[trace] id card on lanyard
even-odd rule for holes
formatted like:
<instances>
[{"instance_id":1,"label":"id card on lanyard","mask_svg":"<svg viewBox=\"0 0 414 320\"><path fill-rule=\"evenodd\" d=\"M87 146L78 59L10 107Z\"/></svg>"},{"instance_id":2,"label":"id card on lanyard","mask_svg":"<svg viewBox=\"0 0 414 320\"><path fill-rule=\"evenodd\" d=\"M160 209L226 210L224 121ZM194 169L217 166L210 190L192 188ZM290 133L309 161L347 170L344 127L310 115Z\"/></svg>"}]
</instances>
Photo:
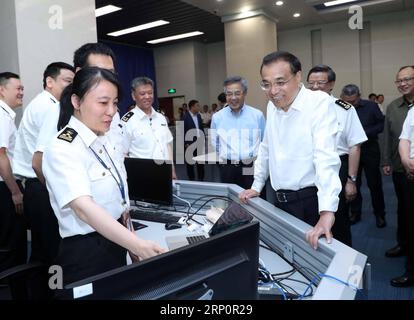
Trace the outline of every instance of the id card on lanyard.
<instances>
[{"instance_id":1,"label":"id card on lanyard","mask_svg":"<svg viewBox=\"0 0 414 320\"><path fill-rule=\"evenodd\" d=\"M103 144L103 148L113 167L117 175L118 180L111 169L99 156L91 147L89 147L92 152L103 167L110 172L118 187L120 191L122 199L122 204L125 209L122 215L122 223L129 231L134 233L134 231L130 215L129 210L126 205L127 205L126 200L125 186L119 171L116 166L106 149ZM135 262L139 261L139 257L128 251L132 261Z\"/></svg>"}]
</instances>

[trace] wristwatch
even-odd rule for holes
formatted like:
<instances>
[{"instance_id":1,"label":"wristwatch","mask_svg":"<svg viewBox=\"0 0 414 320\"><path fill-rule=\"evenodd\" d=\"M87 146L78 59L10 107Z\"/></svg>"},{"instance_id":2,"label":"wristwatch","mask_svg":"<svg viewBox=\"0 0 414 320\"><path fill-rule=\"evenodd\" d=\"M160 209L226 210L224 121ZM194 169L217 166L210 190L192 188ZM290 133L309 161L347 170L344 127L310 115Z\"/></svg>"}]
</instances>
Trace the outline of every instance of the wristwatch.
<instances>
[{"instance_id":1,"label":"wristwatch","mask_svg":"<svg viewBox=\"0 0 414 320\"><path fill-rule=\"evenodd\" d=\"M348 179L352 181L354 183L356 183L357 179L357 176L352 176L348 175Z\"/></svg>"}]
</instances>

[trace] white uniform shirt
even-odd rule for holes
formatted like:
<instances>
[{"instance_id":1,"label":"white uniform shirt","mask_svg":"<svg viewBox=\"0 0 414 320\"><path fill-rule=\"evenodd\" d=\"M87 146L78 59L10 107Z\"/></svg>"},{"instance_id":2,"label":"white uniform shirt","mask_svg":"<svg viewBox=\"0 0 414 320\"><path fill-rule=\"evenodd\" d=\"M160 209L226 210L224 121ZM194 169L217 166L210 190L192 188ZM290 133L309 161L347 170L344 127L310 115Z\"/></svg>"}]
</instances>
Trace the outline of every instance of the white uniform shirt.
<instances>
[{"instance_id":1,"label":"white uniform shirt","mask_svg":"<svg viewBox=\"0 0 414 320\"><path fill-rule=\"evenodd\" d=\"M10 162L13 163L13 156L14 152L16 135L16 131L15 120L16 114L4 101L0 100L0 148L4 148L7 150L7 154ZM0 175L0 181L3 181L3 179Z\"/></svg>"},{"instance_id":2,"label":"white uniform shirt","mask_svg":"<svg viewBox=\"0 0 414 320\"><path fill-rule=\"evenodd\" d=\"M403 139L408 140L411 142L410 147L410 158L414 160L414 111L414 107L411 107L408 112L407 116L404 122L401 134L399 138L399 139Z\"/></svg>"},{"instance_id":3,"label":"white uniform shirt","mask_svg":"<svg viewBox=\"0 0 414 320\"><path fill-rule=\"evenodd\" d=\"M13 164L13 171L15 175L28 178L35 178L36 175L32 167L32 161L33 155L36 150L36 146L40 131L44 127L52 127L53 125L50 120L44 121L49 118L49 113L55 114L59 115L59 103L53 95L47 91L43 91L36 96L26 107L17 132L15 152ZM54 125L54 132L48 135L48 141L57 131L56 127L57 123L57 119Z\"/></svg>"},{"instance_id":4,"label":"white uniform shirt","mask_svg":"<svg viewBox=\"0 0 414 320\"><path fill-rule=\"evenodd\" d=\"M40 130L38 138L36 143L35 152L44 152L45 148L49 144L51 140L56 134L58 132L57 127L60 111L60 104L56 103L53 108L50 108L45 115L45 118L42 126Z\"/></svg>"},{"instance_id":5,"label":"white uniform shirt","mask_svg":"<svg viewBox=\"0 0 414 320\"><path fill-rule=\"evenodd\" d=\"M58 220L60 234L62 238L80 234L86 234L94 231L91 226L82 221L68 205L72 201L82 196L91 196L95 202L109 212L114 219L118 219L129 204L128 191L124 164L115 155L117 151L115 147L110 144L107 136L97 136L81 122L72 116L67 127L58 133L46 148L44 153L42 169L46 179L47 188L49 192L51 205ZM119 187L114 178L118 181L118 176L112 165L111 158L122 178L125 190L126 204L124 204ZM70 142L61 138L68 127L76 131L78 135L69 135L74 139ZM89 147L93 149L112 171L114 176L100 163ZM110 157L106 155L104 145Z\"/></svg>"},{"instance_id":6,"label":"white uniform shirt","mask_svg":"<svg viewBox=\"0 0 414 320\"><path fill-rule=\"evenodd\" d=\"M337 149L339 156L349 154L349 149L352 147L365 141L367 141L367 137L358 116L357 112L353 106L347 110L342 107L336 103L337 99L330 95L331 106L335 109L338 124L337 145Z\"/></svg>"},{"instance_id":7,"label":"white uniform shirt","mask_svg":"<svg viewBox=\"0 0 414 320\"><path fill-rule=\"evenodd\" d=\"M341 189L341 183L339 177L340 160L336 150L337 119L334 109L329 108L329 97L325 92L307 90L303 85L287 112L279 109L269 112L265 132L264 138L259 148L258 157L255 163L255 173L252 188L260 193L270 173L271 184L274 190L284 189L289 190L297 190L315 185L318 189L318 199L319 211L329 211L336 212L339 200L338 196ZM276 109L271 101L268 102Z\"/></svg>"},{"instance_id":8,"label":"white uniform shirt","mask_svg":"<svg viewBox=\"0 0 414 320\"><path fill-rule=\"evenodd\" d=\"M172 142L173 138L168 126L165 118L162 114L157 112L153 108L151 115L147 116L143 111L136 106L133 110L124 115L121 119L124 153L129 155L131 157L164 160L171 160L168 150L168 144Z\"/></svg>"}]
</instances>

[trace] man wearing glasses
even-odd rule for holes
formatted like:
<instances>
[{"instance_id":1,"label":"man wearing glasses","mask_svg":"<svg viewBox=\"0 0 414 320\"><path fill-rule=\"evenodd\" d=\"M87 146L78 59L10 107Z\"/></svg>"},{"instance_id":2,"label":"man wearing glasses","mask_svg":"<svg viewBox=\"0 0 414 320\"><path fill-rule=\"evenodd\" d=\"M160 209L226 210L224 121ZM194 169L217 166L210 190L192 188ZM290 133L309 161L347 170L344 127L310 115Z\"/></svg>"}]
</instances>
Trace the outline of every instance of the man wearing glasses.
<instances>
[{"instance_id":1,"label":"man wearing glasses","mask_svg":"<svg viewBox=\"0 0 414 320\"><path fill-rule=\"evenodd\" d=\"M357 191L356 184L360 155L361 143L367 140L367 138L356 111L352 105L347 103L332 96L331 93L334 87L336 79L336 74L328 65L317 65L309 71L307 79L309 89L315 91L320 90L330 94L332 108L334 108L336 113L339 127L337 138L337 150L341 160L341 166L339 175L342 185L342 190L339 196L339 203L338 210L335 214L335 223L332 229L333 234L336 239L352 247L352 240L349 216L349 202L355 198Z\"/></svg>"},{"instance_id":2,"label":"man wearing glasses","mask_svg":"<svg viewBox=\"0 0 414 320\"><path fill-rule=\"evenodd\" d=\"M384 132L384 142L382 158L382 168L385 175L392 175L394 188L397 198L397 245L385 252L386 257L398 257L406 254L407 232L412 232L405 229L405 214L409 214L404 206L404 187L405 173L398 150L399 138L402 131L404 121L410 107L414 101L414 66L407 66L400 68L397 74L395 83L402 96L396 99L389 104L386 109Z\"/></svg>"},{"instance_id":3,"label":"man wearing glasses","mask_svg":"<svg viewBox=\"0 0 414 320\"><path fill-rule=\"evenodd\" d=\"M340 160L336 150L336 137L338 129L335 110L329 107L330 99L326 92L308 90L301 82L301 64L297 57L287 52L277 51L264 57L260 71L262 79L261 86L269 100L268 110L273 110L268 116L265 134L258 153L254 168L254 182L251 188L240 193L239 197L242 202L246 202L248 198L258 196L265 183L268 175L276 195L275 206L291 214L313 226L306 234L306 239L313 248L317 249L319 236L325 235L328 243L332 240L331 228L335 220L334 212L337 211L341 186L339 175Z\"/></svg>"},{"instance_id":4,"label":"man wearing glasses","mask_svg":"<svg viewBox=\"0 0 414 320\"><path fill-rule=\"evenodd\" d=\"M224 91L228 107L222 109L213 115L210 132L211 136L211 144L219 156L220 160L219 169L221 182L237 184L245 189L250 188L253 182L252 167L265 131L265 119L261 111L246 104L245 101L247 94L248 85L246 80L240 76L228 77L224 82Z\"/></svg>"}]
</instances>

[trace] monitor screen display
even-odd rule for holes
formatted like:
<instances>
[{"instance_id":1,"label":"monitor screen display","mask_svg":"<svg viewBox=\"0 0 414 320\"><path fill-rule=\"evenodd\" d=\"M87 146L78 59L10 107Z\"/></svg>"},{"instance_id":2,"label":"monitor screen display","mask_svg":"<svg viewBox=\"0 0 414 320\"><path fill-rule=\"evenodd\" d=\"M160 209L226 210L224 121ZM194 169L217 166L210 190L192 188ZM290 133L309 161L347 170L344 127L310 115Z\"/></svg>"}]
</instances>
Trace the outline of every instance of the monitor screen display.
<instances>
[{"instance_id":1,"label":"monitor screen display","mask_svg":"<svg viewBox=\"0 0 414 320\"><path fill-rule=\"evenodd\" d=\"M166 205L172 205L173 200L172 173L172 164L164 162L160 163L151 159L125 158L125 163L130 200Z\"/></svg>"},{"instance_id":2,"label":"monitor screen display","mask_svg":"<svg viewBox=\"0 0 414 320\"><path fill-rule=\"evenodd\" d=\"M115 269L65 286L64 290L67 298L73 299L80 288L88 288L87 292L76 298L85 299L121 299L131 300L176 299L180 300L211 299L215 300L232 299L257 299L259 248L259 224L257 220L223 232L205 240L143 261Z\"/></svg>"}]
</instances>

